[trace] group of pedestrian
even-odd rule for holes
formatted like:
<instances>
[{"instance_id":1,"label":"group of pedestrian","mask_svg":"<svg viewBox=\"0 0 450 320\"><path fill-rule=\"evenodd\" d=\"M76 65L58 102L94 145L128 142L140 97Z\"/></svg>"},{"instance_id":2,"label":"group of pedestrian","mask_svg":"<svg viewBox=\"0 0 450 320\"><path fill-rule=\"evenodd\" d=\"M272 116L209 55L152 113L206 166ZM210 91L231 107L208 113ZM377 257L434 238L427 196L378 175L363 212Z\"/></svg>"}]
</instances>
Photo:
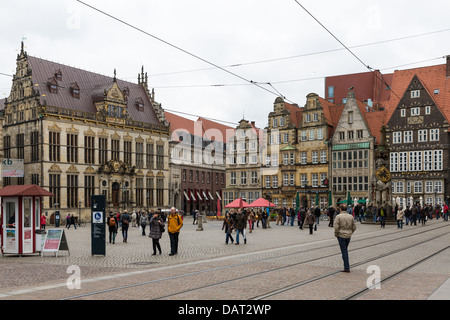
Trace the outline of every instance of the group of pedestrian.
<instances>
[{"instance_id":1,"label":"group of pedestrian","mask_svg":"<svg viewBox=\"0 0 450 320\"><path fill-rule=\"evenodd\" d=\"M247 223L248 221L248 217L251 211L244 211L243 209L233 210L226 212L221 230L225 230L226 235L225 244L228 244L229 240L231 240L231 243L234 243L234 239L231 232L236 231L236 245L239 245L240 241L239 240L239 236L242 235L245 244L247 243L246 230ZM252 222L248 223L251 227Z\"/></svg>"},{"instance_id":2,"label":"group of pedestrian","mask_svg":"<svg viewBox=\"0 0 450 320\"><path fill-rule=\"evenodd\" d=\"M168 217L160 209L156 210L152 210L148 213L140 211L137 215L135 211L130 217L126 209L125 211L114 214L111 210L106 222L109 232L109 243L115 244L116 236L120 228L122 232L123 243L128 243L128 230L131 222L132 227L140 227L142 236L146 236L146 226L149 225L149 236L152 240L152 245L153 251L152 255L156 255L157 253L162 254L161 246L159 242L164 232L165 232L166 222L167 221L171 250L169 255L174 255L178 253L178 236L183 223L183 217L178 214L176 208L171 208L171 211Z\"/></svg>"}]
</instances>

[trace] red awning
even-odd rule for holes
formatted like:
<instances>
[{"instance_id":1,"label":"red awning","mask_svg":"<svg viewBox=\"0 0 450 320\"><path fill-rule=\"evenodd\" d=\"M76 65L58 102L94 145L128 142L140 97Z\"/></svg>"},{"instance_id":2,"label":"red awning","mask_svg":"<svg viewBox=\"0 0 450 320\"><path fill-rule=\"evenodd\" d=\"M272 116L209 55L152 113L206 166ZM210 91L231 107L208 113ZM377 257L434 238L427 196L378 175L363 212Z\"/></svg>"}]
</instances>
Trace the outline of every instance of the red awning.
<instances>
[{"instance_id":1,"label":"red awning","mask_svg":"<svg viewBox=\"0 0 450 320\"><path fill-rule=\"evenodd\" d=\"M249 206L249 204L245 202L242 198L238 198L229 204L224 207L227 208L244 208Z\"/></svg>"},{"instance_id":2,"label":"red awning","mask_svg":"<svg viewBox=\"0 0 450 320\"><path fill-rule=\"evenodd\" d=\"M259 198L253 202L248 206L250 207L276 207L276 205L267 200L263 198Z\"/></svg>"},{"instance_id":3,"label":"red awning","mask_svg":"<svg viewBox=\"0 0 450 320\"><path fill-rule=\"evenodd\" d=\"M54 194L42 188L37 185L9 185L11 186L6 186L0 189L0 196L2 197L21 196L55 196Z\"/></svg>"}]
</instances>

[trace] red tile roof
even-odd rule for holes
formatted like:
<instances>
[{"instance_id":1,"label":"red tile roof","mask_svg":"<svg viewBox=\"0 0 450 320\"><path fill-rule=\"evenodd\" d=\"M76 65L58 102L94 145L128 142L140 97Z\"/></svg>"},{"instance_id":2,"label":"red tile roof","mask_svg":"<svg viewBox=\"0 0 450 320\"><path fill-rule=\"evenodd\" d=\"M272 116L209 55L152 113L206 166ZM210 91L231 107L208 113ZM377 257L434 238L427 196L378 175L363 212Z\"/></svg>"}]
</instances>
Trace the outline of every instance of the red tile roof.
<instances>
[{"instance_id":1,"label":"red tile roof","mask_svg":"<svg viewBox=\"0 0 450 320\"><path fill-rule=\"evenodd\" d=\"M175 114L169 112L165 112L166 119L170 124L170 132L172 133L176 131L188 132L193 135L201 136L208 140L213 138L218 141L224 142L227 136L227 129L229 134L234 134L234 129L228 126L200 117L195 121L191 120Z\"/></svg>"},{"instance_id":2,"label":"red tile roof","mask_svg":"<svg viewBox=\"0 0 450 320\"><path fill-rule=\"evenodd\" d=\"M426 67L395 71L393 76L392 89L388 103L384 103L387 110L387 120L391 117L394 111L397 107L400 101L414 76L416 75L425 87L431 97L449 122L450 122L450 78L446 76L446 64L431 66ZM434 94L435 89L438 89L440 93Z\"/></svg>"}]
</instances>

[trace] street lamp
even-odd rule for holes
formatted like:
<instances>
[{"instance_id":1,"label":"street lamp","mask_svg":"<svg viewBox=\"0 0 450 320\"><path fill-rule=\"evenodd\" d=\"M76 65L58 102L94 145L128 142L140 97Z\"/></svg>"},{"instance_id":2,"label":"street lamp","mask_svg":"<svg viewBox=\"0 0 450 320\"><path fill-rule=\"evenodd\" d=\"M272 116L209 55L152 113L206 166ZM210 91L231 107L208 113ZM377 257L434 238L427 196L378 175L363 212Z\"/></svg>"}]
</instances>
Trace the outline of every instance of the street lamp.
<instances>
[{"instance_id":1,"label":"street lamp","mask_svg":"<svg viewBox=\"0 0 450 320\"><path fill-rule=\"evenodd\" d=\"M82 203L80 200L78 203L78 214L79 212L78 223L82 222L81 221L81 207Z\"/></svg>"}]
</instances>

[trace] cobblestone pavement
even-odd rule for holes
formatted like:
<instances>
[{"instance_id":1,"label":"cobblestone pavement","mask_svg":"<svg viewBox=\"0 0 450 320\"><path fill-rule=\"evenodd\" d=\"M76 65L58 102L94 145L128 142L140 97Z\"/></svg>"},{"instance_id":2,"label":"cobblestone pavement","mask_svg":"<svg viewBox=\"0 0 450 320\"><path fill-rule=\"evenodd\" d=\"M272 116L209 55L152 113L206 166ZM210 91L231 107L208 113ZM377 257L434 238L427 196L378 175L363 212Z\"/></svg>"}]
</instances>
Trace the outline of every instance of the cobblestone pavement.
<instances>
[{"instance_id":1,"label":"cobblestone pavement","mask_svg":"<svg viewBox=\"0 0 450 320\"><path fill-rule=\"evenodd\" d=\"M91 225L76 229L65 230L70 252L60 251L57 257L48 252L43 256L36 255L19 257L7 255L0 257L0 299L58 299L64 296L75 296L80 291L67 289L66 282L73 272L68 270L68 266L76 266L80 268L83 289L101 289L113 278L116 285L131 285L137 281L153 281L162 275L174 275L190 272L194 275L188 281L202 281L201 270L215 267L219 269L227 265L241 261L245 271L245 263L274 255L287 255L284 262L289 261L292 250L300 248L308 249L307 255L313 257L323 250L339 250L332 228L327 226L328 221L321 221L317 231L311 236L307 230L299 230L295 221L294 226L280 225L271 222L271 228L264 229L260 226L251 233L247 233L247 244L225 244L225 233L221 230L223 222L211 220L203 224L203 231L197 231L197 225L192 225L192 217L186 216L180 233L179 248L179 255L168 256L170 246L167 232L161 240L162 255L152 256L151 239L140 234L139 228L130 226L128 243L123 243L121 233L117 235L116 244L106 243L106 256L91 256ZM373 299L400 299L406 295L400 290L405 290L405 286L409 286L408 294L414 299L427 299L432 293L439 298L439 288L449 279L450 269L450 255L441 255L417 268L413 269L390 284L391 290L378 295L373 291ZM357 230L353 236L351 246L360 239L373 238L377 242L377 236L396 235L399 231L395 225L388 225L383 230L378 225L357 223ZM342 268L341 259L334 259L320 265L308 264L304 268L319 274ZM131 288L120 293L106 293L93 299L115 299L122 297L137 299L150 296ZM444 226L447 222L433 220L428 222L426 226L405 226L401 232L415 232L440 225ZM173 286L179 290L182 286L186 286L186 294L177 296L176 299L201 299L205 296L190 295L186 280L180 281L173 280ZM349 279L368 278L364 267L354 269ZM231 292L236 293L231 284L229 292L225 289L219 294L223 297L230 297ZM250 295L244 295L232 295L233 299L246 299ZM320 290L308 298L321 299ZM426 246L417 246L417 254L421 254L421 250L427 250ZM277 280L268 275L267 285ZM287 274L283 281L289 282L291 276ZM402 255L392 264L401 263ZM427 281L414 281L425 276ZM403 284L403 289L399 289L398 283ZM443 298L450 299L448 292ZM308 297L297 296L296 300ZM272 267L277 262L271 262ZM218 273L217 277L224 277ZM167 285L163 290L168 290Z\"/></svg>"}]
</instances>

